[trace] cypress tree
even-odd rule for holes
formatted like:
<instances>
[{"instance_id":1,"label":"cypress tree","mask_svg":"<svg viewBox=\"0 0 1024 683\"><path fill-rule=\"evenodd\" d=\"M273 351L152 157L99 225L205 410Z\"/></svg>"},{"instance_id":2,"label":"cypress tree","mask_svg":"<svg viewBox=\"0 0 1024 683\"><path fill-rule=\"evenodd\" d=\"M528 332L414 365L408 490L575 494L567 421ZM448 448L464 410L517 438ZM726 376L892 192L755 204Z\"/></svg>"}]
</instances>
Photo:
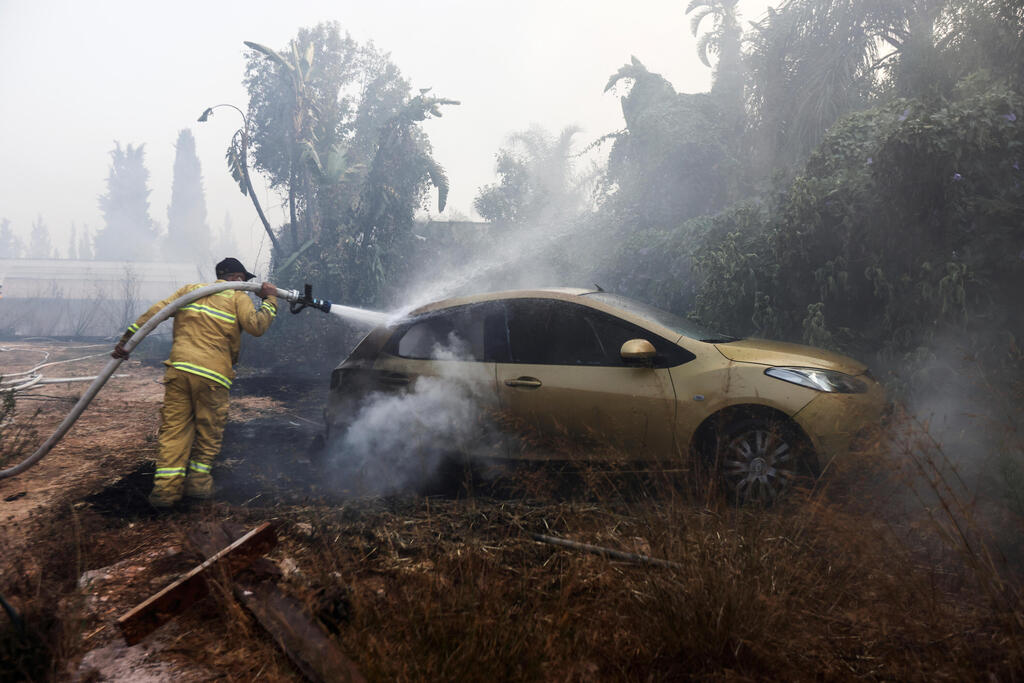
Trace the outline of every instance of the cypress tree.
<instances>
[{"instance_id":1,"label":"cypress tree","mask_svg":"<svg viewBox=\"0 0 1024 683\"><path fill-rule=\"evenodd\" d=\"M107 193L101 196L99 200L105 223L104 227L96 234L94 242L95 258L102 260L145 260L154 257L156 232L153 222L149 215L148 185L149 173L144 164L144 144L136 147L129 144L122 150L119 142L115 142L115 149L111 151L112 162L107 181Z\"/></svg>"},{"instance_id":2,"label":"cypress tree","mask_svg":"<svg viewBox=\"0 0 1024 683\"><path fill-rule=\"evenodd\" d=\"M94 256L93 252L92 239L90 238L88 224L84 225L78 241L77 256L80 260L93 260Z\"/></svg>"},{"instance_id":3,"label":"cypress tree","mask_svg":"<svg viewBox=\"0 0 1024 683\"><path fill-rule=\"evenodd\" d=\"M184 128L179 134L176 145L171 202L168 208L167 258L178 261L203 264L209 259L211 242L209 229L207 225L207 212L203 187L200 163L196 153L195 140L190 130Z\"/></svg>"},{"instance_id":4,"label":"cypress tree","mask_svg":"<svg viewBox=\"0 0 1024 683\"><path fill-rule=\"evenodd\" d=\"M78 258L78 246L77 231L74 222L72 222L66 258L74 260Z\"/></svg>"},{"instance_id":5,"label":"cypress tree","mask_svg":"<svg viewBox=\"0 0 1024 683\"><path fill-rule=\"evenodd\" d=\"M42 216L39 216L33 224L30 236L29 250L28 254L29 258L42 259L54 258L53 249L48 228L43 221Z\"/></svg>"},{"instance_id":6,"label":"cypress tree","mask_svg":"<svg viewBox=\"0 0 1024 683\"><path fill-rule=\"evenodd\" d=\"M9 219L0 219L0 258L7 258L11 259L20 257L22 253L22 243L14 233L11 227Z\"/></svg>"}]
</instances>

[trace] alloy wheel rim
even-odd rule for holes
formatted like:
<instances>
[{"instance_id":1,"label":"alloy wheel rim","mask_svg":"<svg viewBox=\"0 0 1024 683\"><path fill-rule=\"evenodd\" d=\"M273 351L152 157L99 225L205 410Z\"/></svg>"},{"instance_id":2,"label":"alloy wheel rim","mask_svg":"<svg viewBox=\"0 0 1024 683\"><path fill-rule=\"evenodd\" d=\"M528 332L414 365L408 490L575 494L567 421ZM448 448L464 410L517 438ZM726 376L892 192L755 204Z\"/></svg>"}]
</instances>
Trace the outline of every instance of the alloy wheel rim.
<instances>
[{"instance_id":1,"label":"alloy wheel rim","mask_svg":"<svg viewBox=\"0 0 1024 683\"><path fill-rule=\"evenodd\" d=\"M796 462L791 444L775 432L767 429L752 429L744 432L729 442L722 456L722 468L723 476L730 490L740 502L772 503L789 488L796 475Z\"/></svg>"}]
</instances>

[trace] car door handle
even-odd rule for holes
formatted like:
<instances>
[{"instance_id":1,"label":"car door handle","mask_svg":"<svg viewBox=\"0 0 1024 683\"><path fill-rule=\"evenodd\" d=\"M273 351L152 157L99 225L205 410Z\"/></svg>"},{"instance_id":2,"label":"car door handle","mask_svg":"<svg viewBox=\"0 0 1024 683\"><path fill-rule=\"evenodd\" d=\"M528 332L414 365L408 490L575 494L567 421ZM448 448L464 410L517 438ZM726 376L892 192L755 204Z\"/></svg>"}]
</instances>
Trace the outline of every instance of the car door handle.
<instances>
[{"instance_id":1,"label":"car door handle","mask_svg":"<svg viewBox=\"0 0 1024 683\"><path fill-rule=\"evenodd\" d=\"M536 378L524 376L513 379L508 379L504 381L505 385L513 387L538 388L542 386L542 382Z\"/></svg>"},{"instance_id":2,"label":"car door handle","mask_svg":"<svg viewBox=\"0 0 1024 683\"><path fill-rule=\"evenodd\" d=\"M379 376L378 381L383 384L395 386L400 386L410 384L410 376L400 373L387 373Z\"/></svg>"}]
</instances>

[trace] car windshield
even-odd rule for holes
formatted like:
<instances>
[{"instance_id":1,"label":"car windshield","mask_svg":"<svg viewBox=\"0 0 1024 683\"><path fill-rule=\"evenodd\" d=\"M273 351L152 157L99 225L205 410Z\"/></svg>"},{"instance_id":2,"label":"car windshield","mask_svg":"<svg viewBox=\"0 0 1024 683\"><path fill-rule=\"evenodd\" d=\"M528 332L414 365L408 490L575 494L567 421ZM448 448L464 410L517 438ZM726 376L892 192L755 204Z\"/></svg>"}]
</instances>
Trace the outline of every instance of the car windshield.
<instances>
[{"instance_id":1,"label":"car windshield","mask_svg":"<svg viewBox=\"0 0 1024 683\"><path fill-rule=\"evenodd\" d=\"M735 341L739 338L711 331L690 320L675 314L634 300L620 295L604 292L592 292L584 295L657 323L676 332L681 335L707 343L723 343Z\"/></svg>"}]
</instances>

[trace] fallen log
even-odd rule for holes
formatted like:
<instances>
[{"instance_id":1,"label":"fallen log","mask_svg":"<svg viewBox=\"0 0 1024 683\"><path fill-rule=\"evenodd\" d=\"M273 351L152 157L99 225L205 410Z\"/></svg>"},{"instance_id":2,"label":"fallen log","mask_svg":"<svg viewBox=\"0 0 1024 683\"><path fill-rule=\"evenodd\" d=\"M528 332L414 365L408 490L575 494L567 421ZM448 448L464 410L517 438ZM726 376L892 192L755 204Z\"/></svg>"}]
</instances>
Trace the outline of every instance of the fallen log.
<instances>
[{"instance_id":1,"label":"fallen log","mask_svg":"<svg viewBox=\"0 0 1024 683\"><path fill-rule=\"evenodd\" d=\"M676 569L683 569L682 565L664 559L654 558L644 555L625 552L608 548L535 533L530 533L531 538L536 541L570 548L599 555L611 559L615 559L637 563L649 564L662 567Z\"/></svg>"},{"instance_id":2,"label":"fallen log","mask_svg":"<svg viewBox=\"0 0 1024 683\"><path fill-rule=\"evenodd\" d=\"M273 638L297 668L307 679L316 683L366 683L355 663L345 656L324 630L308 617L300 604L271 581L265 580L250 581L243 577L238 580L233 588L235 597ZM209 555L228 542L237 534L237 530L226 524L208 526L189 536L203 554Z\"/></svg>"},{"instance_id":3,"label":"fallen log","mask_svg":"<svg viewBox=\"0 0 1024 683\"><path fill-rule=\"evenodd\" d=\"M230 577L276 546L277 539L272 525L268 522L261 525L227 545L208 555L208 559L191 570L187 574L153 595L118 619L117 623L127 643L133 645L139 642L147 635L186 609L208 593L207 577L212 570L225 571Z\"/></svg>"}]
</instances>

